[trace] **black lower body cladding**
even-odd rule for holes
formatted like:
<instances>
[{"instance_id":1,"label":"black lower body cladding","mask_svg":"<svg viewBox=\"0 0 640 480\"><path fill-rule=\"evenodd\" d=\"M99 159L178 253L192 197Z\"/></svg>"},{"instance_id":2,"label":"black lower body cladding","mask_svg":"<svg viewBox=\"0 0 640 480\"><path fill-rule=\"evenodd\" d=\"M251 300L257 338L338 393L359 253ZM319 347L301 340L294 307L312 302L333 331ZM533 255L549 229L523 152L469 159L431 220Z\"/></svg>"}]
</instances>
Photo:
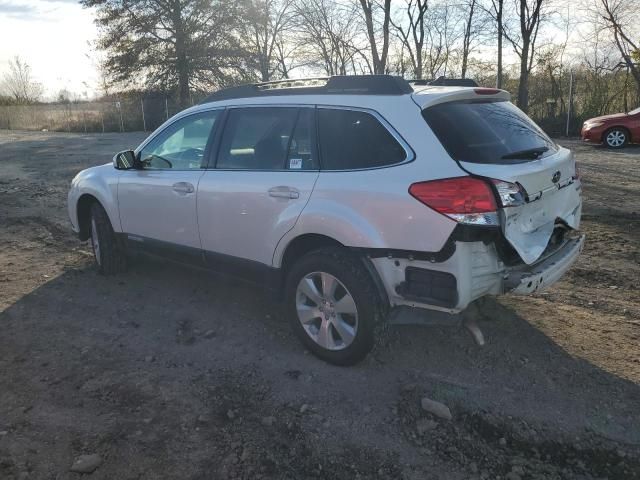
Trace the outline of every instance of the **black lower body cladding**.
<instances>
[{"instance_id":1,"label":"black lower body cladding","mask_svg":"<svg viewBox=\"0 0 640 480\"><path fill-rule=\"evenodd\" d=\"M444 307L452 308L456 306L458 302L458 298L457 281L454 275L444 272L414 267L407 267L405 270L405 281L399 284L396 288L397 293L407 299Z\"/></svg>"}]
</instances>

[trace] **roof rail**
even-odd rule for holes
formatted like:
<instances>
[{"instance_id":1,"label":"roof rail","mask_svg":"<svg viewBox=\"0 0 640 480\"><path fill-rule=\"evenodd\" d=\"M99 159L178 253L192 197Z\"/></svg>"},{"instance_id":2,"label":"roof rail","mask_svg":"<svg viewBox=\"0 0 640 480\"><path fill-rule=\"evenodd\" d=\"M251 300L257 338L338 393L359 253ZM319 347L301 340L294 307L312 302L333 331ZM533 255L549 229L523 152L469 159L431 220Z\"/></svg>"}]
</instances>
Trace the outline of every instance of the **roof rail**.
<instances>
[{"instance_id":1,"label":"roof rail","mask_svg":"<svg viewBox=\"0 0 640 480\"><path fill-rule=\"evenodd\" d=\"M446 78L442 76L434 80L422 79L418 79L408 80L408 83L412 85L423 86L452 86L475 87L479 86L473 79L463 78Z\"/></svg>"},{"instance_id":2,"label":"roof rail","mask_svg":"<svg viewBox=\"0 0 640 480\"><path fill-rule=\"evenodd\" d=\"M336 95L345 94L368 95L400 95L413 93L413 89L406 80L398 76L384 75L351 75L345 76L320 77L295 80L282 80L269 82L250 84L220 90L206 97L201 103L207 103L215 101L231 99L295 94L299 95L312 94Z\"/></svg>"}]
</instances>

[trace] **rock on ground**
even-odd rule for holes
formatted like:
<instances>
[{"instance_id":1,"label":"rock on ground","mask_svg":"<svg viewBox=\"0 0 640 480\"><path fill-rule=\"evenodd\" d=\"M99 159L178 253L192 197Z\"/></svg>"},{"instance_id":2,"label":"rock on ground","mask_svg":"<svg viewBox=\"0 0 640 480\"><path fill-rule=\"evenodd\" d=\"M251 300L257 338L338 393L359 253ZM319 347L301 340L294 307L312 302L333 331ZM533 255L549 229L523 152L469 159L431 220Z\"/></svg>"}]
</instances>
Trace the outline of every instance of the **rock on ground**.
<instances>
[{"instance_id":1,"label":"rock on ground","mask_svg":"<svg viewBox=\"0 0 640 480\"><path fill-rule=\"evenodd\" d=\"M102 457L97 454L90 454L86 455L81 455L75 459L73 464L70 469L70 471L80 473L91 473L95 471L102 463Z\"/></svg>"},{"instance_id":2,"label":"rock on ground","mask_svg":"<svg viewBox=\"0 0 640 480\"><path fill-rule=\"evenodd\" d=\"M439 418L447 420L451 420L452 416L450 410L447 406L440 402L424 397L421 402L422 409L426 411Z\"/></svg>"}]
</instances>

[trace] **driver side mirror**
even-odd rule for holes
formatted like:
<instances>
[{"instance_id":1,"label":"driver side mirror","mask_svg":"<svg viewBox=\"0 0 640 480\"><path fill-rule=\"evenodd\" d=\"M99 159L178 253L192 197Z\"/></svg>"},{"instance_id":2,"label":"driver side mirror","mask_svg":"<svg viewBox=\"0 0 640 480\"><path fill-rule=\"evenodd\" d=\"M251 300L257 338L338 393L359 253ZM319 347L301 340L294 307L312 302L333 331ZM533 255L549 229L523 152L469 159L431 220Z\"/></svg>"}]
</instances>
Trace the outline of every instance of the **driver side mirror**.
<instances>
[{"instance_id":1,"label":"driver side mirror","mask_svg":"<svg viewBox=\"0 0 640 480\"><path fill-rule=\"evenodd\" d=\"M116 154L113 158L113 164L115 169L123 170L134 169L140 169L141 165L135 154L133 150L126 150Z\"/></svg>"}]
</instances>

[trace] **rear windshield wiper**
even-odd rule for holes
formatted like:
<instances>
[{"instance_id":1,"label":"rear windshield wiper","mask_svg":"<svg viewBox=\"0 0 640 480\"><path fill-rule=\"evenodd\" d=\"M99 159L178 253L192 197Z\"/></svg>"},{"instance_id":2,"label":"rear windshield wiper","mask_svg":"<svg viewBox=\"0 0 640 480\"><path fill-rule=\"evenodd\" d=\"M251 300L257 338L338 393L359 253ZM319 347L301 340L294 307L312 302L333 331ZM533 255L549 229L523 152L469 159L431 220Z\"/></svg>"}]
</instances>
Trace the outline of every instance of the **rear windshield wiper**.
<instances>
[{"instance_id":1,"label":"rear windshield wiper","mask_svg":"<svg viewBox=\"0 0 640 480\"><path fill-rule=\"evenodd\" d=\"M549 150L549 147L544 146L522 150L503 155L501 158L504 159L536 159Z\"/></svg>"}]
</instances>

